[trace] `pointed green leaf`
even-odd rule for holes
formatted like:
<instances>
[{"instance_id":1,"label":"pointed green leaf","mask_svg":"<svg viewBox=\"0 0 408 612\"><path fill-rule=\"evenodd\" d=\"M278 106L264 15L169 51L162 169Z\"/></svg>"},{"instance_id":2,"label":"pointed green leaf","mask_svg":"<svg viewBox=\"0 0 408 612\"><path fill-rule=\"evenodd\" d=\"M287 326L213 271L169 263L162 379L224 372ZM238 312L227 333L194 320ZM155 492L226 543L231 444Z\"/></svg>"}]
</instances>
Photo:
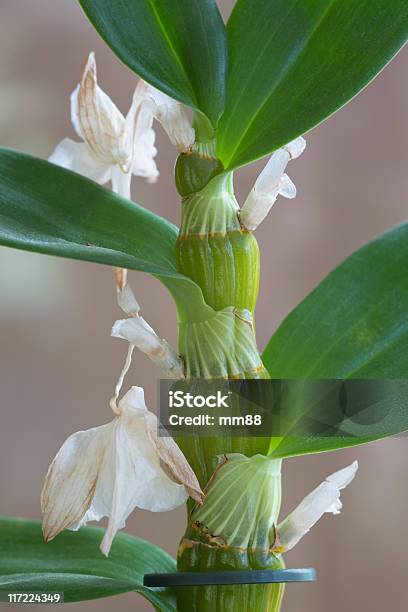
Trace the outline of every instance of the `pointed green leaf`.
<instances>
[{"instance_id":1,"label":"pointed green leaf","mask_svg":"<svg viewBox=\"0 0 408 612\"><path fill-rule=\"evenodd\" d=\"M248 163L269 153L318 124L346 103L373 79L406 41L408 36L408 2L402 0L238 0L227 26L229 62L226 109L221 122L218 143L218 155L226 167L231 168Z\"/></svg>"},{"instance_id":2,"label":"pointed green leaf","mask_svg":"<svg viewBox=\"0 0 408 612\"><path fill-rule=\"evenodd\" d=\"M352 380L345 388L344 381L335 380L317 381L297 380L297 392L295 398L292 393L282 402L281 409L280 437L272 437L268 452L271 456L280 458L335 450L359 445L403 433L408 431L408 380ZM340 397L343 388L349 399L344 402Z\"/></svg>"},{"instance_id":3,"label":"pointed green leaf","mask_svg":"<svg viewBox=\"0 0 408 612\"><path fill-rule=\"evenodd\" d=\"M119 197L110 191L79 175L42 160L9 149L0 149L0 244L20 249L117 266L154 274L169 288L176 300L180 315L195 320L208 311L198 285L178 272L176 267L175 248L178 231L174 225L136 204Z\"/></svg>"},{"instance_id":4,"label":"pointed green leaf","mask_svg":"<svg viewBox=\"0 0 408 612\"><path fill-rule=\"evenodd\" d=\"M6 517L0 517L0 590L21 591L53 591L64 592L65 603L105 597L132 591L138 592L151 602L157 609L166 612L174 612L176 608L174 596L169 589L151 589L143 586L143 574L148 573L174 572L177 568L175 562L165 551L146 541L120 532L115 538L108 559L99 552L99 545L103 537L104 529L83 526L77 533L65 531L47 545L44 541L40 522Z\"/></svg>"},{"instance_id":5,"label":"pointed green leaf","mask_svg":"<svg viewBox=\"0 0 408 612\"><path fill-rule=\"evenodd\" d=\"M179 101L203 112L215 125L224 107L226 60L226 37L224 24L214 0L131 0L78 0L96 29L121 60L145 80Z\"/></svg>"},{"instance_id":6,"label":"pointed green leaf","mask_svg":"<svg viewBox=\"0 0 408 612\"><path fill-rule=\"evenodd\" d=\"M347 259L326 278L283 322L268 344L263 355L264 362L272 378L287 379L408 379L408 274L408 222L392 229L370 242ZM407 402L398 397L390 403L393 407L380 427L378 421L359 431L358 438L327 438L317 437L290 439L273 442L275 453L284 456L329 450L362 443L408 430L408 415ZM308 407L304 406L299 418L306 414Z\"/></svg>"}]
</instances>

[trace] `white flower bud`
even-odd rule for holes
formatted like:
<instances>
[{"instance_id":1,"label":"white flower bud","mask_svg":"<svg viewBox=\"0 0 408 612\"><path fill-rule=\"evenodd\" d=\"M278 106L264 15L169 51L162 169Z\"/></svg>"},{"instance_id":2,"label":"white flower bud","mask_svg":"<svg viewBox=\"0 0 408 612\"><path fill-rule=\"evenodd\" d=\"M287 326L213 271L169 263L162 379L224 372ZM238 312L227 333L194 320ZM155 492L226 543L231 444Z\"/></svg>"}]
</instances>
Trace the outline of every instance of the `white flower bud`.
<instances>
[{"instance_id":1,"label":"white flower bud","mask_svg":"<svg viewBox=\"0 0 408 612\"><path fill-rule=\"evenodd\" d=\"M47 542L52 539L65 528L76 530L89 521L109 517L108 527L101 544L103 554L108 555L114 537L117 531L125 526L126 520L135 507L157 512L167 511L182 505L190 494L198 503L202 503L203 495L195 475L178 446L171 438L157 438L157 417L146 409L143 388L133 386L119 403L117 417L110 423L71 435L63 445L51 464L46 477L41 497L44 537Z\"/></svg>"},{"instance_id":2,"label":"white flower bud","mask_svg":"<svg viewBox=\"0 0 408 612\"><path fill-rule=\"evenodd\" d=\"M337 514L341 511L342 505L340 498L340 493L354 478L358 468L358 462L356 461L349 466L331 475L313 491L307 495L295 510L281 523L277 526L277 548L279 548L279 552L284 552L293 548L305 534L307 534L317 521L322 517L324 513L330 513Z\"/></svg>"},{"instance_id":3,"label":"white flower bud","mask_svg":"<svg viewBox=\"0 0 408 612\"><path fill-rule=\"evenodd\" d=\"M289 161L300 156L304 150L307 142L301 137L274 152L263 170L258 177L240 212L240 219L243 226L250 231L255 230L267 215L279 195L292 200L296 195L296 187L288 176L284 172Z\"/></svg>"}]
</instances>

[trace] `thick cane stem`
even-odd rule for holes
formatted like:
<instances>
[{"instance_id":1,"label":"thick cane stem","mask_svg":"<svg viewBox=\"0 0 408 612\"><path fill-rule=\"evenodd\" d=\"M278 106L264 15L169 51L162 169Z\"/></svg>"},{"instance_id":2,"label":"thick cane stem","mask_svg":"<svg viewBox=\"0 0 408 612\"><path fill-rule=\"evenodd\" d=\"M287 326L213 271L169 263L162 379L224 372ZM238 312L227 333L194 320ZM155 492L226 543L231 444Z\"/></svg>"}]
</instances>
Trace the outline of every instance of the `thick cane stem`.
<instances>
[{"instance_id":1,"label":"thick cane stem","mask_svg":"<svg viewBox=\"0 0 408 612\"><path fill-rule=\"evenodd\" d=\"M206 147L205 154L180 155L176 168L176 182L182 198L182 219L177 251L179 269L201 287L205 300L213 308L213 314L205 322L180 324L179 345L189 379L243 379L268 378L268 374L262 363L256 343L253 315L259 288L259 249L253 233L242 229L238 214L239 208L233 192L232 174L223 172L218 160L209 156L210 148ZM223 539L222 534L203 532L193 513L179 549L178 568L187 571L281 568L284 562L269 551L270 526L265 534L264 544L238 546ZM283 593L283 585L243 585L237 586L188 587L178 590L178 610L188 612L243 612L279 612ZM270 440L266 438L236 437L201 438L197 437L180 438L178 442L198 477L201 485L205 486L216 468L219 455L239 453L248 457L267 454ZM229 495L225 502L225 517L233 531L233 521L245 514L245 507L240 508L243 483L238 480L229 484ZM267 496L259 500L261 504L270 504L280 496L280 470L278 487L270 485ZM227 513L232 498L237 501L236 513L228 518ZM212 509L205 515L211 524ZM254 490L251 495L260 495L260 490Z\"/></svg>"}]
</instances>

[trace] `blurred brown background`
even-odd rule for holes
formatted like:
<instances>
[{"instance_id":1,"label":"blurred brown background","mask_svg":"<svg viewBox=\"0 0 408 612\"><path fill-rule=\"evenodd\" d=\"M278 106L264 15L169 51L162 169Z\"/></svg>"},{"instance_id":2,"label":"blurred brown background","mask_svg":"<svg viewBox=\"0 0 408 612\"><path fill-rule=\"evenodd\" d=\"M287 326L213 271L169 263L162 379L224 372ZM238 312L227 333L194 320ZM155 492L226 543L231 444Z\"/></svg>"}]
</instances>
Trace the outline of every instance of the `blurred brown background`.
<instances>
[{"instance_id":1,"label":"blurred brown background","mask_svg":"<svg viewBox=\"0 0 408 612\"><path fill-rule=\"evenodd\" d=\"M116 306L112 272L109 268L0 248L0 383L1 399L0 444L0 514L39 517L39 494L48 464L66 437L73 431L101 424L111 418L108 402L124 357L125 344L109 337L111 324L120 314ZM258 232L262 249L263 281L257 314L259 341L262 347L284 316L341 260L377 233L406 218L408 182L408 56L405 50L372 85L342 111L308 135L308 149L301 159L290 165L289 173L299 189L296 201L280 200ZM363 448L327 455L286 461L284 472L284 514L329 473L358 458L361 467L356 480L344 495L344 511L340 517L327 516L287 557L289 567L316 566L319 580L316 584L289 586L284 605L284 612L362 612L405 611L408 556L407 479L408 447L405 439L394 439ZM46 158L63 136L75 137L69 118L69 94L76 85L89 50L96 51L101 85L126 112L137 77L119 62L93 31L75 0L2 0L0 26L0 143ZM139 179L134 181L134 199L177 223L180 205L171 179L175 153L164 134L158 129L160 181L151 187ZM176 343L175 311L169 296L157 281L134 272L130 279L149 321L167 340ZM136 510L126 526L129 532L147 538L174 554L184 526L184 509L160 516ZM150 610L150 606L134 593L123 596L69 606L72 611ZM151 408L155 407L158 373L144 357L138 354L126 385L143 384ZM236 183L239 196L245 198L262 163L237 172ZM227 17L233 0L220 0L222 11Z\"/></svg>"}]
</instances>

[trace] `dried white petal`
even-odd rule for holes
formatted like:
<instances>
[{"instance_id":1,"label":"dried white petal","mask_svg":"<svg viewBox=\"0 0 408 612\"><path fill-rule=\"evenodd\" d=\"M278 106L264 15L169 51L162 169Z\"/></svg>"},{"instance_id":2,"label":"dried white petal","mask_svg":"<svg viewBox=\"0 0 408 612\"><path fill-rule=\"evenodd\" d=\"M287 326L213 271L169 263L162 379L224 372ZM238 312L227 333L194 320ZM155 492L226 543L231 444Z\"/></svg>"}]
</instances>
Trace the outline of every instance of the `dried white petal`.
<instances>
[{"instance_id":1,"label":"dried white petal","mask_svg":"<svg viewBox=\"0 0 408 612\"><path fill-rule=\"evenodd\" d=\"M98 85L95 56L92 52L89 56L80 84L71 96L71 115L73 123L82 138L89 146L97 158L109 164L119 164L123 166L128 165L132 152L130 146L127 150L123 147L124 141L123 137L125 125L125 119L111 99L103 91Z\"/></svg>"},{"instance_id":2,"label":"dried white petal","mask_svg":"<svg viewBox=\"0 0 408 612\"><path fill-rule=\"evenodd\" d=\"M100 184L104 184L111 180L112 174L112 167L104 162L97 159L91 152L88 146L84 143L77 143L67 138L59 143L49 158L50 162L78 173L91 179Z\"/></svg>"},{"instance_id":3,"label":"dried white petal","mask_svg":"<svg viewBox=\"0 0 408 612\"><path fill-rule=\"evenodd\" d=\"M151 183L155 182L159 174L154 158L157 154L157 150L155 146L155 133L152 126L154 118L152 105L147 103L145 99L145 93L146 85L144 81L140 80L134 91L131 108L126 118L125 133L125 138L130 142L129 147L133 149L133 156L131 170L133 174L146 178Z\"/></svg>"},{"instance_id":4,"label":"dried white petal","mask_svg":"<svg viewBox=\"0 0 408 612\"><path fill-rule=\"evenodd\" d=\"M161 341L154 331L144 319L140 316L138 316L120 320L115 322L112 328L111 335L114 337L123 339L135 345L140 350L150 357L156 352L162 351Z\"/></svg>"},{"instance_id":5,"label":"dried white petal","mask_svg":"<svg viewBox=\"0 0 408 612\"><path fill-rule=\"evenodd\" d=\"M288 199L292 199L296 197L297 192L296 187L293 182L287 174L283 174L283 175L279 184L279 194Z\"/></svg>"},{"instance_id":6,"label":"dried white petal","mask_svg":"<svg viewBox=\"0 0 408 612\"><path fill-rule=\"evenodd\" d=\"M307 142L301 137L274 152L266 165L258 177L240 212L240 217L241 223L246 229L254 231L264 219L276 201L278 195L291 199L296 197L296 187L286 173L284 173L287 165L290 160L299 157L304 150Z\"/></svg>"},{"instance_id":7,"label":"dried white petal","mask_svg":"<svg viewBox=\"0 0 408 612\"><path fill-rule=\"evenodd\" d=\"M134 143L132 173L136 176L146 178L149 183L155 183L159 175L159 172L154 159L157 154L157 150L154 145L155 139L155 133L153 129L149 129L141 135Z\"/></svg>"},{"instance_id":8,"label":"dried white petal","mask_svg":"<svg viewBox=\"0 0 408 612\"><path fill-rule=\"evenodd\" d=\"M74 433L67 439L52 462L47 473L41 496L41 505L43 517L43 530L45 541L50 541L61 531L66 528L74 528L82 519L91 505L95 490L96 482L102 459L110 425L104 426Z\"/></svg>"},{"instance_id":9,"label":"dried white petal","mask_svg":"<svg viewBox=\"0 0 408 612\"><path fill-rule=\"evenodd\" d=\"M178 102L145 82L140 91L146 111L159 121L169 137L173 145L177 147L180 151L186 151L190 149L194 142L195 138L195 132L191 125L190 119L184 106Z\"/></svg>"},{"instance_id":10,"label":"dried white petal","mask_svg":"<svg viewBox=\"0 0 408 612\"><path fill-rule=\"evenodd\" d=\"M50 540L65 528L76 529L90 520L99 520L105 516L109 518L108 527L101 545L102 552L108 555L115 532L123 527L129 514L137 507L156 512L170 510L184 503L188 497L187 488L198 497L200 490L195 478L183 455L174 442L166 462L178 478L168 478L168 469L164 470L162 464L163 451L158 452L158 445L153 429L157 421L155 416L147 410L144 400L144 391L139 387L132 387L119 403L118 410L119 415L109 424L74 434L65 442L52 463L47 475L42 494L43 528L46 541Z\"/></svg>"},{"instance_id":11,"label":"dried white petal","mask_svg":"<svg viewBox=\"0 0 408 612\"><path fill-rule=\"evenodd\" d=\"M126 319L118 320L113 324L111 336L123 339L134 345L151 359L162 371L163 375L169 378L184 378L184 368L182 360L174 349L164 340L159 338L155 332L147 322L140 315Z\"/></svg>"},{"instance_id":12,"label":"dried white petal","mask_svg":"<svg viewBox=\"0 0 408 612\"><path fill-rule=\"evenodd\" d=\"M127 315L134 316L138 314L140 310L139 304L130 286L127 284L117 293L117 301L119 306Z\"/></svg>"},{"instance_id":13,"label":"dried white petal","mask_svg":"<svg viewBox=\"0 0 408 612\"><path fill-rule=\"evenodd\" d=\"M154 147L155 135L152 125L153 118L146 123L146 115L142 111L141 105L143 98L140 94L140 87L136 88L128 114L125 118L113 102L98 85L95 56L92 52L89 57L80 83L71 95L71 119L78 136L85 142L77 144L67 139L60 143L50 158L52 162L75 171L88 177L101 184L111 181L113 191L129 199L131 194L131 175L142 176L153 183L159 175L154 159L158 150Z\"/></svg>"},{"instance_id":14,"label":"dried white petal","mask_svg":"<svg viewBox=\"0 0 408 612\"><path fill-rule=\"evenodd\" d=\"M313 491L307 496L303 500L299 505L277 528L278 544L282 551L287 551L293 548L305 534L309 532L316 522L321 518L324 513L329 513L338 514L342 507L340 499L340 491L346 487L354 478L358 468L358 462L356 461L349 466L331 475Z\"/></svg>"},{"instance_id":15,"label":"dried white petal","mask_svg":"<svg viewBox=\"0 0 408 612\"><path fill-rule=\"evenodd\" d=\"M155 448L160 460L162 468L171 480L179 484L183 484L191 497L200 504L203 502L204 496L196 476L180 449L174 440L169 436L158 436L158 423L157 418L153 413L149 412L147 418L147 424L148 434Z\"/></svg>"},{"instance_id":16,"label":"dried white petal","mask_svg":"<svg viewBox=\"0 0 408 612\"><path fill-rule=\"evenodd\" d=\"M299 157L304 151L306 147L306 141L303 137L299 137L282 147L287 150L289 154L291 159L295 159Z\"/></svg>"},{"instance_id":17,"label":"dried white petal","mask_svg":"<svg viewBox=\"0 0 408 612\"><path fill-rule=\"evenodd\" d=\"M244 228L250 231L254 231L262 222L266 217L276 200L278 195L278 191L271 192L266 196L257 196L254 190L252 190L246 200L244 205L240 211L239 217L241 223Z\"/></svg>"},{"instance_id":18,"label":"dried white petal","mask_svg":"<svg viewBox=\"0 0 408 612\"><path fill-rule=\"evenodd\" d=\"M131 182L132 176L130 172L125 173L118 165L112 166L111 178L112 186L112 190L123 198L130 199L131 193Z\"/></svg>"},{"instance_id":19,"label":"dried white petal","mask_svg":"<svg viewBox=\"0 0 408 612\"><path fill-rule=\"evenodd\" d=\"M163 353L151 359L161 370L164 377L171 379L181 379L185 377L184 372L184 363L178 354L166 340L162 340Z\"/></svg>"},{"instance_id":20,"label":"dried white petal","mask_svg":"<svg viewBox=\"0 0 408 612\"><path fill-rule=\"evenodd\" d=\"M263 195L267 196L271 192L278 192L281 179L282 176L290 159L290 154L284 149L279 149L272 154L266 165L256 180L254 187L255 194L258 196Z\"/></svg>"}]
</instances>

